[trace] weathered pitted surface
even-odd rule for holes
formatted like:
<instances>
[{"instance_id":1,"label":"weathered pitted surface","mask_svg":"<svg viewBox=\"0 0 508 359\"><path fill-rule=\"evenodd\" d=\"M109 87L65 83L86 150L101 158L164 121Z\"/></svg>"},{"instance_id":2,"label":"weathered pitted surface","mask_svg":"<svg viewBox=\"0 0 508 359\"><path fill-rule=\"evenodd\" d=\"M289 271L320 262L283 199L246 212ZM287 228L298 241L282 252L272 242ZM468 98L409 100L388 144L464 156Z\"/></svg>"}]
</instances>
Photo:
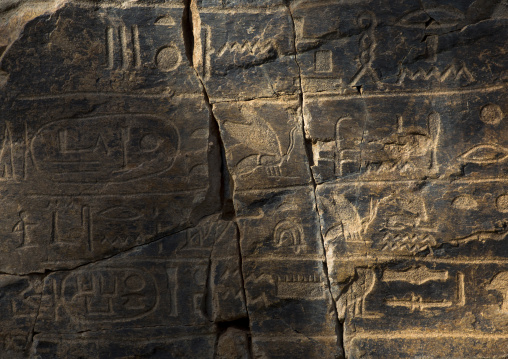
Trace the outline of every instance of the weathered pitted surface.
<instances>
[{"instance_id":1,"label":"weathered pitted surface","mask_svg":"<svg viewBox=\"0 0 508 359\"><path fill-rule=\"evenodd\" d=\"M0 313L0 358L505 358L508 354L508 139L507 100L508 6L504 0L107 0L0 0Z\"/></svg>"}]
</instances>

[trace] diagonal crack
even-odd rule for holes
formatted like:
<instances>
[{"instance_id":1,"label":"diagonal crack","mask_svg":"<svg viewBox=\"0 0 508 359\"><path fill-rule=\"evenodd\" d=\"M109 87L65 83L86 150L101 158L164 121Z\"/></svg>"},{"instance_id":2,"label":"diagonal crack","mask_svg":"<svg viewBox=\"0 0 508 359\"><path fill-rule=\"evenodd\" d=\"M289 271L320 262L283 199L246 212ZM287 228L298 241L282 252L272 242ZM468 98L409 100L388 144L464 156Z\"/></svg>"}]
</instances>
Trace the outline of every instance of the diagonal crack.
<instances>
[{"instance_id":1,"label":"diagonal crack","mask_svg":"<svg viewBox=\"0 0 508 359\"><path fill-rule=\"evenodd\" d=\"M48 269L44 269L44 271L38 272L17 273L3 272L5 271L0 272L0 275L4 274L9 275L21 276L40 275L46 276L52 273L63 272L68 272L80 269L89 265L95 264L112 259L116 257L131 253L139 248L150 245L158 241L166 238L186 231L195 227L196 226L189 226L175 232L165 234L157 235L153 239L149 241L144 243L138 244L127 249L98 259L87 261L83 263L70 267L66 268Z\"/></svg>"}]
</instances>

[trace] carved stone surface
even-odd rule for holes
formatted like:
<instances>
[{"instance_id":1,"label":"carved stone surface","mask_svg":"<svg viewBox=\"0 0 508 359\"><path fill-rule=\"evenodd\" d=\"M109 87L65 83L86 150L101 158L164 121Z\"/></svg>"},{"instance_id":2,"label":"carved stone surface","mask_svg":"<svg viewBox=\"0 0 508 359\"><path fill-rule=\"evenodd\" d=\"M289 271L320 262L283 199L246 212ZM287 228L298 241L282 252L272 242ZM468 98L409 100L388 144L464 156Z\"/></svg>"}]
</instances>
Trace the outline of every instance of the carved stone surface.
<instances>
[{"instance_id":1,"label":"carved stone surface","mask_svg":"<svg viewBox=\"0 0 508 359\"><path fill-rule=\"evenodd\" d=\"M507 93L508 7L503 0L64 0L0 0L0 358L219 358L505 358L508 353L508 112Z\"/></svg>"}]
</instances>

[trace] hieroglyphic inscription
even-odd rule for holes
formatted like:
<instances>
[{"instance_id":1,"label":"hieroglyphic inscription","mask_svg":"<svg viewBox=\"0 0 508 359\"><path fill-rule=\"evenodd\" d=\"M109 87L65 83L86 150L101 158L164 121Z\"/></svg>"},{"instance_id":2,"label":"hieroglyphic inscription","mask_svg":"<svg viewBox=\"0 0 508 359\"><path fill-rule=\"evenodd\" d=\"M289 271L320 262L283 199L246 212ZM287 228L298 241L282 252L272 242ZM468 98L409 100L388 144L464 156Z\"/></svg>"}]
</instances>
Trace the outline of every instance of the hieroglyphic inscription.
<instances>
[{"instance_id":1,"label":"hieroglyphic inscription","mask_svg":"<svg viewBox=\"0 0 508 359\"><path fill-rule=\"evenodd\" d=\"M0 272L28 274L34 283L1 275L0 312L12 314L0 319L0 349L44 357L219 357L240 344L236 357L417 357L505 357L507 332L508 152L506 111L506 5L500 1L449 1L445 4L411 0L311 1L247 0L225 1L78 1L60 5L26 24L12 44L0 47L0 132ZM17 12L18 3L5 9ZM341 330L346 351L342 353Z\"/></svg>"},{"instance_id":2,"label":"hieroglyphic inscription","mask_svg":"<svg viewBox=\"0 0 508 359\"><path fill-rule=\"evenodd\" d=\"M448 278L448 271L437 271L429 269L423 266L418 267L409 269L404 271L385 270L383 274L382 280L386 282L397 281L405 281L412 284L416 284L420 285L425 283L429 281L446 281Z\"/></svg>"},{"instance_id":3,"label":"hieroglyphic inscription","mask_svg":"<svg viewBox=\"0 0 508 359\"><path fill-rule=\"evenodd\" d=\"M101 263L89 265L69 273L65 271L52 273L45 279L38 329L47 333L71 332L75 330L93 331L108 329L129 332L139 330L147 334L151 330L144 328L154 326L178 334L182 325L188 327L183 334L188 335L202 335L213 331L213 325L208 318L228 318L228 312L239 317L245 309L243 296L232 299L227 292L237 293L241 288L238 265L239 261L237 252L225 246L234 238L236 228L214 216L204 220L194 229L186 230L106 260ZM228 270L235 273L215 278L223 258L229 262ZM212 250L216 246L223 249L219 254ZM209 283L212 267L214 280ZM211 300L222 298L212 305ZM79 353L79 346L73 345ZM196 236L203 236L196 241ZM189 241L194 242L188 247Z\"/></svg>"},{"instance_id":4,"label":"hieroglyphic inscription","mask_svg":"<svg viewBox=\"0 0 508 359\"><path fill-rule=\"evenodd\" d=\"M191 66L181 67L185 46L180 24L183 8L174 2L163 7L130 6L123 7L100 3L93 12L86 1L63 5L25 27L23 33L1 57L1 68L10 74L5 88L12 96L0 92L2 119L0 126L0 179L3 191L17 194L0 198L3 213L0 219L0 260L2 271L22 273L39 272L49 268L67 268L101 259L189 225L196 210L204 204L204 213L196 214L199 218L216 210L211 198L204 195L212 184L209 168L209 110L202 95L199 80ZM46 40L33 42L34 36L45 34ZM45 81L31 81L39 76L43 68ZM28 47L33 53L26 57Z\"/></svg>"},{"instance_id":5,"label":"hieroglyphic inscription","mask_svg":"<svg viewBox=\"0 0 508 359\"><path fill-rule=\"evenodd\" d=\"M130 317L148 313L156 305L155 298L147 294L156 290L154 279L149 274L133 269L122 269L121 271L107 270L84 273L74 273L64 279L62 291L66 296L65 305L68 311L87 320L124 320Z\"/></svg>"},{"instance_id":6,"label":"hieroglyphic inscription","mask_svg":"<svg viewBox=\"0 0 508 359\"><path fill-rule=\"evenodd\" d=\"M24 276L19 276L3 274L0 277L0 290L2 294L0 297L0 310L2 314L0 317L0 356L20 356L26 350L29 345L31 335L31 331L36 320L38 309L41 303L41 283L39 278Z\"/></svg>"},{"instance_id":7,"label":"hieroglyphic inscription","mask_svg":"<svg viewBox=\"0 0 508 359\"><path fill-rule=\"evenodd\" d=\"M274 232L274 236L275 246L280 247L286 247L293 248L296 254L297 254L302 250L305 245L303 239L303 229L300 224L293 220L283 220L276 225Z\"/></svg>"},{"instance_id":8,"label":"hieroglyphic inscription","mask_svg":"<svg viewBox=\"0 0 508 359\"><path fill-rule=\"evenodd\" d=\"M502 303L500 306L501 312L508 312L508 272L507 271L496 274L492 279L490 283L487 287L488 290L492 290L497 291L502 294Z\"/></svg>"},{"instance_id":9,"label":"hieroglyphic inscription","mask_svg":"<svg viewBox=\"0 0 508 359\"><path fill-rule=\"evenodd\" d=\"M309 299L314 298L318 299L323 298L324 289L321 280L318 276L310 274L292 274L294 275L278 276L277 279L277 297L284 299L285 298L296 298L300 299L304 298Z\"/></svg>"},{"instance_id":10,"label":"hieroglyphic inscription","mask_svg":"<svg viewBox=\"0 0 508 359\"><path fill-rule=\"evenodd\" d=\"M178 153L180 138L177 130L172 123L164 119L158 119L151 115L135 116L110 115L102 117L85 118L78 121L62 120L48 123L37 131L32 141L32 151L37 168L42 172L50 174L57 181L84 181L117 180L122 181L152 174L168 169L172 164ZM108 122L106 130L98 124ZM156 128L152 127L157 121L160 125Z\"/></svg>"},{"instance_id":11,"label":"hieroglyphic inscription","mask_svg":"<svg viewBox=\"0 0 508 359\"><path fill-rule=\"evenodd\" d=\"M290 189L256 190L238 191L235 198L240 234L240 244L243 257L242 263L248 312L254 329L251 335L258 341L261 352L268 350L276 343L290 353L296 353L291 345L277 335L283 334L285 339L300 340L289 328L294 328L332 353L340 349L339 345L326 337L332 336L337 318L332 313L334 309L322 263L323 250L319 236L317 213L313 211L314 201L313 190L309 187L298 187ZM274 336L273 342L265 343L263 339L269 333ZM251 203L263 203L258 207L253 207ZM311 327L307 323L314 323Z\"/></svg>"},{"instance_id":12,"label":"hieroglyphic inscription","mask_svg":"<svg viewBox=\"0 0 508 359\"><path fill-rule=\"evenodd\" d=\"M355 275L356 279L337 300L339 310L338 313L339 318L343 320L347 317L376 318L382 316L382 313L377 313L367 309L366 303L368 297L374 289L378 280L375 271L371 268L355 268ZM332 284L332 290L336 289L334 281Z\"/></svg>"},{"instance_id":13,"label":"hieroglyphic inscription","mask_svg":"<svg viewBox=\"0 0 508 359\"><path fill-rule=\"evenodd\" d=\"M364 133L358 120L346 117L337 121L336 130L337 161L336 163L337 175L342 176L352 173L372 170L370 166L374 167L377 172L389 171L412 172L419 169L427 168L431 172L437 172L439 167L436 158L436 154L441 128L441 120L438 113L430 113L427 118L426 128L412 126L406 129L404 125L404 120L403 116L398 116L396 132L382 139L371 141L369 145L362 143Z\"/></svg>"},{"instance_id":14,"label":"hieroglyphic inscription","mask_svg":"<svg viewBox=\"0 0 508 359\"><path fill-rule=\"evenodd\" d=\"M359 41L360 52L359 57L360 67L349 83L350 86L356 86L364 76L370 76L375 83L379 83L380 81L379 77L375 70L372 68L372 64L375 58L375 51L377 43L375 36L375 29L377 25L376 17L374 13L368 11L358 15L358 24L362 31Z\"/></svg>"},{"instance_id":15,"label":"hieroglyphic inscription","mask_svg":"<svg viewBox=\"0 0 508 359\"><path fill-rule=\"evenodd\" d=\"M137 25L132 25L129 32L126 26L121 26L117 28L109 27L106 30L106 43L107 65L107 69L111 70L115 69L115 49L119 42L120 52L120 67L122 70L137 69L141 68L141 58L139 38L139 29Z\"/></svg>"},{"instance_id":16,"label":"hieroglyphic inscription","mask_svg":"<svg viewBox=\"0 0 508 359\"><path fill-rule=\"evenodd\" d=\"M437 346L436 357L453 357L457 348L467 357L471 341L481 337L482 347L475 356L506 355L505 351L488 344L507 339L505 312L506 292L505 284L508 198L506 194L507 127L504 102L506 87L502 82L507 62L492 59L503 57L505 41L498 42L504 33L498 2L484 5L481 21L474 2L439 4L405 1L396 4L380 0L367 0L360 6L351 2L320 2L302 1L292 6L296 33L297 58L302 74L304 129L313 156L312 171L317 184L316 195L332 293L336 300L339 318L344 321L346 356L426 357L436 338L451 336L454 344ZM489 339L489 324L500 337ZM426 337L415 333L423 327ZM478 325L477 316L486 326ZM482 72L489 67L493 72Z\"/></svg>"},{"instance_id":17,"label":"hieroglyphic inscription","mask_svg":"<svg viewBox=\"0 0 508 359\"><path fill-rule=\"evenodd\" d=\"M194 52L194 66L204 79L208 94L212 102L230 99L249 99L258 97L275 98L280 95L297 94L299 86L298 66L294 58L294 35L290 11L285 6L275 6L268 10L252 8L240 8L233 12L218 3L208 2L199 2L196 11L200 21L195 23L196 46ZM242 24L234 20L239 16L245 20ZM226 27L217 27L218 23L225 24Z\"/></svg>"},{"instance_id":18,"label":"hieroglyphic inscription","mask_svg":"<svg viewBox=\"0 0 508 359\"><path fill-rule=\"evenodd\" d=\"M434 308L445 308L453 306L453 305L464 306L466 302L464 283L464 274L460 272L457 273L456 298L456 304L454 301L445 299L439 300L426 300L421 296L410 293L409 298L388 298L384 300L385 304L392 307L403 307L408 308L412 313L416 310L422 311ZM434 271L434 277L432 277L432 271L425 271L421 269L417 272L412 272L413 276L419 276L418 281L415 281L416 278L407 278L407 271L405 280L412 284L422 285L423 284L430 281L446 281L448 278L448 271ZM386 271L383 276L383 281L395 281L393 272L388 272L389 274L386 278ZM423 273L427 273L426 278L421 278ZM397 278L400 280L401 272L398 272Z\"/></svg>"},{"instance_id":19,"label":"hieroglyphic inscription","mask_svg":"<svg viewBox=\"0 0 508 359\"><path fill-rule=\"evenodd\" d=\"M0 151L0 180L7 180L15 178L14 158L13 160L14 152L12 134L10 128L10 124L7 122L5 122L5 127L3 135L1 148Z\"/></svg>"},{"instance_id":20,"label":"hieroglyphic inscription","mask_svg":"<svg viewBox=\"0 0 508 359\"><path fill-rule=\"evenodd\" d=\"M285 101L275 100L259 100L229 104L218 104L213 107L218 121L225 145L226 159L236 183L237 188L246 188L281 187L285 185L304 184L310 181L305 150L303 145L298 104L296 97L287 97Z\"/></svg>"},{"instance_id":21,"label":"hieroglyphic inscription","mask_svg":"<svg viewBox=\"0 0 508 359\"><path fill-rule=\"evenodd\" d=\"M508 148L497 144L479 144L481 145L476 145L464 153L459 156L460 161L464 163L487 164L496 164L504 162L508 159Z\"/></svg>"},{"instance_id":22,"label":"hieroglyphic inscription","mask_svg":"<svg viewBox=\"0 0 508 359\"><path fill-rule=\"evenodd\" d=\"M302 72L302 84L304 91L316 93L323 92L345 94L363 93L366 89L371 91L403 93L407 90L421 91L429 86L448 89L464 86L489 85L500 80L495 73L501 76L507 63L492 54L502 54L503 42L498 42L498 36L503 36L501 16L489 18L488 14L496 13L496 1L484 6L482 12L485 23L481 25L473 19L477 10L473 0L460 5L454 4L426 4L410 1L395 5L383 0L368 0L360 7L350 2L343 3L302 1L292 6L292 14L295 19L297 49L301 49L297 55ZM333 65L324 70L318 64L319 54L330 53Z\"/></svg>"},{"instance_id":23,"label":"hieroglyphic inscription","mask_svg":"<svg viewBox=\"0 0 508 359\"><path fill-rule=\"evenodd\" d=\"M14 282L0 275L0 334L0 358L37 357L87 358L137 356L212 357L218 329L216 322L246 318L238 251L211 253L224 231L222 247L236 246L238 240L230 231L200 228L223 223L218 215L208 220L210 214L220 212L220 152L217 136L211 134L210 111L200 81L185 55L186 45L182 29L183 5L172 0L162 4L75 1L53 4L33 19L22 18L23 31L8 47L0 46L0 72L10 74L0 90L0 180L1 184L0 249L0 272L27 274ZM44 284L26 285L25 281L33 279Z\"/></svg>"},{"instance_id":24,"label":"hieroglyphic inscription","mask_svg":"<svg viewBox=\"0 0 508 359\"><path fill-rule=\"evenodd\" d=\"M312 96L304 104L304 117L308 131L308 137L312 139L314 158L313 173L319 183L334 178L380 180L396 180L402 178L420 179L439 176L454 177L460 176L463 171L466 175L494 178L503 172L503 166L508 156L506 138L492 135L507 130L508 123L501 119L501 107L497 106L503 95L501 88L493 89L485 93L482 98L473 97L462 100L460 92L451 95L458 100L450 103L454 111L438 112L426 96L404 94L393 97L388 95L372 96L366 94L348 99L337 96ZM470 132L462 125L464 116L468 117L474 125L484 129L478 132ZM460 134L464 140L460 142L453 140ZM494 116L494 121L485 120L486 116ZM440 98L445 99L448 93L443 93ZM485 106L492 109L484 112Z\"/></svg>"},{"instance_id":25,"label":"hieroglyphic inscription","mask_svg":"<svg viewBox=\"0 0 508 359\"><path fill-rule=\"evenodd\" d=\"M327 50L323 51L316 51L315 54L315 71L318 72L322 72L324 73L331 72L333 67L332 59L332 55L331 51L325 51Z\"/></svg>"},{"instance_id":26,"label":"hieroglyphic inscription","mask_svg":"<svg viewBox=\"0 0 508 359\"><path fill-rule=\"evenodd\" d=\"M436 183L426 188L418 189L417 183L396 183L370 184L366 183L359 185L354 183L348 184L334 184L319 186L317 191L318 207L322 215L322 228L325 240L335 243L348 252L359 254L366 251L380 255L413 255L419 253L427 253L431 256L436 255L434 251L445 243L454 245L471 243L481 241L489 241L490 245L502 247L508 233L504 225L502 209L497 203L503 203L506 185L498 183L470 184L467 193L462 184L448 185L444 183ZM489 194L484 196L471 195L483 191Z\"/></svg>"}]
</instances>

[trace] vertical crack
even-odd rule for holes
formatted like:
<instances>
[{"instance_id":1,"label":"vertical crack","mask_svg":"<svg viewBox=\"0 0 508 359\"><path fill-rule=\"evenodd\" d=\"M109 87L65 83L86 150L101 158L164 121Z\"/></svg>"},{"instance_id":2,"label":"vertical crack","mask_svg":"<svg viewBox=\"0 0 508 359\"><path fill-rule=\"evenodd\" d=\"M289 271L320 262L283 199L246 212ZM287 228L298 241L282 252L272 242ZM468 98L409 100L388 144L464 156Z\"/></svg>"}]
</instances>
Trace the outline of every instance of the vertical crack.
<instances>
[{"instance_id":1,"label":"vertical crack","mask_svg":"<svg viewBox=\"0 0 508 359\"><path fill-rule=\"evenodd\" d=\"M193 66L193 61L194 39L192 21L192 14L190 8L191 0L184 0L184 9L182 15L182 31L185 49L185 53L188 60L191 66Z\"/></svg>"},{"instance_id":2,"label":"vertical crack","mask_svg":"<svg viewBox=\"0 0 508 359\"><path fill-rule=\"evenodd\" d=\"M235 224L237 232L237 241L236 241L239 260L239 269L241 281L241 285L243 298L245 306L246 315L248 332L248 349L251 358L254 358L252 343L252 336L250 331L251 327L250 319L250 315L247 303L247 299L245 281L243 269L243 257L241 249L240 240L240 229L235 219Z\"/></svg>"},{"instance_id":3,"label":"vertical crack","mask_svg":"<svg viewBox=\"0 0 508 359\"><path fill-rule=\"evenodd\" d=\"M234 219L236 215L233 203L234 182L227 166L225 148L220 131L218 122L213 113L213 109L210 103L205 89L204 92L205 100L209 106L209 110L211 115L211 129L219 147L221 181L220 186L220 193L222 212L222 219L230 221Z\"/></svg>"},{"instance_id":4,"label":"vertical crack","mask_svg":"<svg viewBox=\"0 0 508 359\"><path fill-rule=\"evenodd\" d=\"M296 28L294 19L290 4L290 0L284 0L284 2L288 10L291 19L293 36L293 40L294 58L296 64L298 68L299 74L299 86L300 92L299 96L300 100L300 104L302 107L303 103L303 97L302 74L301 67L298 61L297 54L297 41ZM303 113L302 115L302 121L303 119Z\"/></svg>"},{"instance_id":5,"label":"vertical crack","mask_svg":"<svg viewBox=\"0 0 508 359\"><path fill-rule=\"evenodd\" d=\"M211 278L212 272L212 263L216 240L214 240L211 248L209 253L207 269L206 275L205 290L200 308L203 314L208 321L213 322L213 306L211 302L213 301L212 290Z\"/></svg>"},{"instance_id":6,"label":"vertical crack","mask_svg":"<svg viewBox=\"0 0 508 359\"><path fill-rule=\"evenodd\" d=\"M317 206L317 198L316 193L317 185L314 176L313 176L311 167L313 164L313 160L312 143L310 139L306 139L305 134L305 125L303 108L304 106L304 92L302 82L302 74L301 67L298 61L297 54L297 36L296 27L291 7L290 0L284 0L285 4L287 8L292 22L294 54L294 59L299 71L299 84L300 90L299 99L299 103L301 110L301 116L302 132L305 140L305 150L309 165L309 172L312 180L314 200L314 209L318 215L320 223L320 235L324 258L323 265L323 269L326 278L328 291L333 304L334 316L336 323L336 330L337 344L341 353L341 357L345 358L343 335L343 327L338 318L338 309L337 304L331 290L331 285L329 277L328 266L324 238L322 231L321 220Z\"/></svg>"},{"instance_id":7,"label":"vertical crack","mask_svg":"<svg viewBox=\"0 0 508 359\"><path fill-rule=\"evenodd\" d=\"M46 278L49 274L42 275L38 274L34 276L40 277L40 290L41 292L38 301L38 305L36 313L31 330L27 338L27 341L25 347L25 352L29 352L30 351L29 355L31 355L33 350L34 340L35 335L38 334L35 330L40 314L42 303L43 292L44 282Z\"/></svg>"},{"instance_id":8,"label":"vertical crack","mask_svg":"<svg viewBox=\"0 0 508 359\"><path fill-rule=\"evenodd\" d=\"M225 148L220 132L219 124L213 112L213 107L211 103L204 83L200 75L194 66L194 59L195 43L194 39L200 39L194 32L200 30L195 28L193 19L198 15L193 13L197 7L193 0L185 0L185 8L183 12L182 25L183 38L185 43L186 54L190 64L193 69L195 74L201 85L203 97L210 114L210 124L209 128L210 134L210 140L218 149L215 154L219 163L220 171L220 186L219 191L223 220L232 220L236 215L233 204L232 197L234 184L226 163Z\"/></svg>"},{"instance_id":9,"label":"vertical crack","mask_svg":"<svg viewBox=\"0 0 508 359\"><path fill-rule=\"evenodd\" d=\"M238 264L241 283L242 294L246 312L246 317L231 321L225 322L217 322L218 333L215 345L215 353L217 353L217 347L220 336L225 333L227 329L233 327L241 330L247 333L249 354L253 359L250 317L246 300L246 292L240 239L239 228L236 219L236 213L233 202L234 182L227 166L225 148L220 131L219 123L214 114L212 105L207 92L205 84L195 66L194 56L196 56L195 47L201 36L195 32L200 30L200 24L195 25L193 20L199 21L199 17L195 0L185 0L185 8L183 13L182 24L183 38L185 43L186 55L201 85L203 97L209 111L210 117L210 139L219 148L215 155L219 158L216 163L220 168L220 182L219 193L223 220L232 221L235 225L237 231L236 242L238 256L239 260Z\"/></svg>"}]
</instances>

